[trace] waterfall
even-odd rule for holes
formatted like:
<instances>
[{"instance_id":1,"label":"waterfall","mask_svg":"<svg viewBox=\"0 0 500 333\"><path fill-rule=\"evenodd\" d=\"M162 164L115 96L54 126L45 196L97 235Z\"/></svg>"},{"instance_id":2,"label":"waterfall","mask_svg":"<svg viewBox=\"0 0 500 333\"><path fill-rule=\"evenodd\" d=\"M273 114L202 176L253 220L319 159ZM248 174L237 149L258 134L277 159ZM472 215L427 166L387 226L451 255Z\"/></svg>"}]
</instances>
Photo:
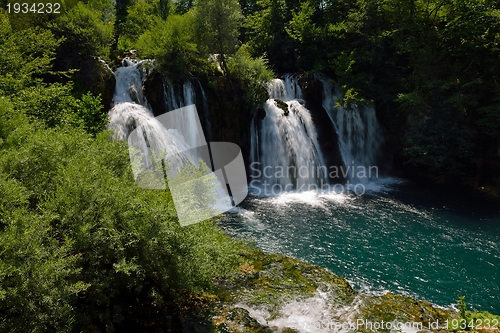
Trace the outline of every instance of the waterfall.
<instances>
[{"instance_id":1,"label":"waterfall","mask_svg":"<svg viewBox=\"0 0 500 333\"><path fill-rule=\"evenodd\" d=\"M252 163L251 167L254 172L251 176L253 179L250 186L271 189L273 194L277 192L293 190L301 191L305 190L320 189L324 185L328 184L324 159L317 138L317 133L309 111L304 105L302 98L302 92L296 78L288 74L283 80L277 78L271 82L268 88L270 98L265 102L264 107L266 115L258 125L254 119L251 125L251 155Z\"/></svg>"},{"instance_id":2,"label":"waterfall","mask_svg":"<svg viewBox=\"0 0 500 333\"><path fill-rule=\"evenodd\" d=\"M175 128L179 128L184 135L186 142L192 147L197 147L206 144L203 136L203 132L198 131L197 115L193 113L183 113L180 117L175 117L174 124ZM165 103L166 107L169 111L196 104L196 95L194 90L190 81L186 81L183 85L183 90L181 95L175 94L172 85L167 81L168 90L164 90Z\"/></svg>"},{"instance_id":3,"label":"waterfall","mask_svg":"<svg viewBox=\"0 0 500 333\"><path fill-rule=\"evenodd\" d=\"M352 184L360 183L365 184L371 181L374 176L378 176L378 167L376 164L376 159L379 152L383 138L377 120L374 106L368 106L352 104L350 109L337 105L337 99L341 96L327 80L321 79L323 86L323 100L322 104L327 113L330 118L338 136L338 143L340 151L346 171L347 179Z\"/></svg>"},{"instance_id":4,"label":"waterfall","mask_svg":"<svg viewBox=\"0 0 500 333\"><path fill-rule=\"evenodd\" d=\"M128 139L133 130L140 127L144 134L136 139L140 140L134 144L144 152L151 152L160 155L166 152L169 157L170 171L172 175L181 169L188 161L196 165L196 160L194 155L186 160L185 156L182 152L187 151L192 147L176 129L166 129L160 122L156 120L143 93L143 84L139 66L144 62L140 61L134 62L124 60L125 67L118 68L115 72L116 86L111 109L108 116L109 122L108 126L114 133L115 139L125 141ZM149 155L142 160L147 164L143 167L150 167L151 156Z\"/></svg>"},{"instance_id":5,"label":"waterfall","mask_svg":"<svg viewBox=\"0 0 500 333\"><path fill-rule=\"evenodd\" d=\"M163 80L165 106L167 111L173 110L190 105L196 104L197 98L195 89L193 85L193 81L198 87L201 93L202 105L201 105L204 118L206 131L205 135L210 142L211 134L211 126L208 114L208 102L203 88L197 79L190 79L192 80L187 80L183 83L181 91L176 91L171 81ZM194 129L192 127L189 128L185 127L186 131ZM187 124L190 122L187 120L182 120ZM200 133L196 133L195 135Z\"/></svg>"},{"instance_id":6,"label":"waterfall","mask_svg":"<svg viewBox=\"0 0 500 333\"><path fill-rule=\"evenodd\" d=\"M173 110L189 105L196 104L196 94L191 81L188 80L183 83L181 92L176 91L173 84L168 80L164 80L164 94L165 104L168 111Z\"/></svg>"},{"instance_id":7,"label":"waterfall","mask_svg":"<svg viewBox=\"0 0 500 333\"><path fill-rule=\"evenodd\" d=\"M130 60L124 60L123 64L124 66L117 69L114 74L116 82L115 92L113 98L112 106L122 103L131 102L142 106L148 109L147 101L142 90L143 84L141 74L138 67L143 63L141 62L133 62ZM152 115L152 111L147 113Z\"/></svg>"},{"instance_id":8,"label":"waterfall","mask_svg":"<svg viewBox=\"0 0 500 333\"><path fill-rule=\"evenodd\" d=\"M212 136L212 132L210 119L209 114L208 101L204 90L199 80L196 80L197 83L201 92L202 97L202 101L203 111L205 121L206 129L206 134L205 132L208 141L211 141Z\"/></svg>"},{"instance_id":9,"label":"waterfall","mask_svg":"<svg viewBox=\"0 0 500 333\"><path fill-rule=\"evenodd\" d=\"M157 170L152 170L155 174L153 183L146 183L137 178L139 171L147 169L155 169L152 165L153 155L162 156L166 153L165 163L168 176L173 176L189 163L197 166L200 160L204 160L208 167L212 167L205 150L207 144L197 116L196 110L193 106L196 99L195 93L190 82L184 84L182 97L177 97L171 89L171 94L165 93L165 104L182 110L176 110L175 115L170 112L155 118L143 93L143 83L140 70L141 62L124 61L124 66L115 70L116 88L111 109L108 116L109 120L108 126L114 133L115 139L127 141L146 155L141 157L138 165L133 165L136 182L142 187L157 189L164 189L164 175L159 175ZM231 207L231 201L221 183L216 179L214 183L217 194L217 202L213 208L224 211ZM157 119L168 120L161 122ZM131 158L135 157L131 154Z\"/></svg>"}]
</instances>

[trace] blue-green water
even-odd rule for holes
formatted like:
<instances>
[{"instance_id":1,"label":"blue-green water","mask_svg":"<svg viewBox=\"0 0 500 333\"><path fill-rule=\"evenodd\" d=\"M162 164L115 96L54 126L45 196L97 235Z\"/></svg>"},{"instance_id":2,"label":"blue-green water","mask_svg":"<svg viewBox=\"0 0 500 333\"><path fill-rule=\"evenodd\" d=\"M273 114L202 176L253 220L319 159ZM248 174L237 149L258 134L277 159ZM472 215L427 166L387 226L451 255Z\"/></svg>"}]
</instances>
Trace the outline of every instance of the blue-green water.
<instances>
[{"instance_id":1,"label":"blue-green water","mask_svg":"<svg viewBox=\"0 0 500 333\"><path fill-rule=\"evenodd\" d=\"M343 194L290 193L270 198L249 197L241 207L245 209L237 214L226 214L222 224L230 233L255 240L257 245L266 252L277 252L292 256L326 268L350 281L354 288L366 293L380 293L388 291L428 301L443 307L452 307L459 295L465 295L468 305L474 308L500 314L500 207L467 197L456 191L443 191L438 193L432 190L420 188L407 181L359 196Z\"/></svg>"}]
</instances>

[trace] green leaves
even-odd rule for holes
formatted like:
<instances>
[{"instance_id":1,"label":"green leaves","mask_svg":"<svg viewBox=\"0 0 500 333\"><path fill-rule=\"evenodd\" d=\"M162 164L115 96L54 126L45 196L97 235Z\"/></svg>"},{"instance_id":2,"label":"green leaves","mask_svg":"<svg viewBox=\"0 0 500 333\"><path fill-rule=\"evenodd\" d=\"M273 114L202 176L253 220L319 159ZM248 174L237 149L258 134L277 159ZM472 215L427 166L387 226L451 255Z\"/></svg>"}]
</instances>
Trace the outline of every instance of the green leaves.
<instances>
[{"instance_id":1,"label":"green leaves","mask_svg":"<svg viewBox=\"0 0 500 333\"><path fill-rule=\"evenodd\" d=\"M156 14L157 6L152 1L143 0L132 3L127 9L127 16L125 21L121 24L119 40L119 48L124 50L135 49L135 44L141 35L155 26L155 25L162 17Z\"/></svg>"},{"instance_id":2,"label":"green leaves","mask_svg":"<svg viewBox=\"0 0 500 333\"><path fill-rule=\"evenodd\" d=\"M40 82L40 76L50 71L51 67L51 63L55 55L55 49L61 42L61 40L56 39L50 31L37 28L31 28L23 30L12 31L5 13L0 13L0 17L3 27L2 27L4 38L0 38L0 95L8 95L13 94L26 87Z\"/></svg>"},{"instance_id":3,"label":"green leaves","mask_svg":"<svg viewBox=\"0 0 500 333\"><path fill-rule=\"evenodd\" d=\"M14 100L17 109L25 111L27 115L44 122L48 127L65 126L71 125L75 113L78 105L77 101L72 94L72 86L68 85L64 85L57 83L50 85L41 84L27 88L19 92Z\"/></svg>"},{"instance_id":4,"label":"green leaves","mask_svg":"<svg viewBox=\"0 0 500 333\"><path fill-rule=\"evenodd\" d=\"M312 3L308 1L306 1L301 4L301 10L297 12L293 12L292 17L289 26L286 30L289 35L294 39L302 43L307 41L311 39L313 40L317 38L320 34L321 30L317 27L313 20L313 16L316 10L316 9Z\"/></svg>"},{"instance_id":5,"label":"green leaves","mask_svg":"<svg viewBox=\"0 0 500 333\"><path fill-rule=\"evenodd\" d=\"M274 73L268 69L268 62L264 57L254 58L251 57L248 45L243 45L238 50L228 61L228 66L233 76L239 78L245 85L245 100L250 105L256 106L262 104L268 98L267 87L268 83L273 79Z\"/></svg>"},{"instance_id":6,"label":"green leaves","mask_svg":"<svg viewBox=\"0 0 500 333\"><path fill-rule=\"evenodd\" d=\"M409 129L403 138L405 146L403 153L406 158L408 163L422 172L430 172L436 174L446 174L450 176L459 176L463 175L465 167L469 162L473 156L473 144L471 140L471 135L466 130L465 126L461 124L460 119L456 119L452 111L443 112L442 114L428 115L422 115L418 118L412 118L412 122Z\"/></svg>"},{"instance_id":7,"label":"green leaves","mask_svg":"<svg viewBox=\"0 0 500 333\"><path fill-rule=\"evenodd\" d=\"M240 6L238 0L206 0L202 1L198 1L196 7L196 35L198 39L198 44L205 54L218 54L223 71L228 75L228 69L225 57L235 51L239 43L238 39L240 31L244 18L241 12Z\"/></svg>"},{"instance_id":8,"label":"green leaves","mask_svg":"<svg viewBox=\"0 0 500 333\"><path fill-rule=\"evenodd\" d=\"M151 29L142 34L137 42L137 48L141 55L145 57L155 58L159 63L161 68L168 78L177 79L182 79L190 77L190 73L194 68L198 61L199 55L197 44L195 43L194 28L194 17L192 12L181 15L170 14L165 22L159 19L155 20Z\"/></svg>"},{"instance_id":9,"label":"green leaves","mask_svg":"<svg viewBox=\"0 0 500 333\"><path fill-rule=\"evenodd\" d=\"M95 135L101 131L104 130L107 123L107 113L102 111L103 107L102 102L100 96L93 96L90 92L83 95L77 102L77 108L76 113L77 121L81 121L83 127L89 134Z\"/></svg>"},{"instance_id":10,"label":"green leaves","mask_svg":"<svg viewBox=\"0 0 500 333\"><path fill-rule=\"evenodd\" d=\"M66 56L75 56L74 53L84 57L92 56L105 55L109 52L109 48L112 41L112 33L113 31L110 18L106 18L101 8L93 8L91 5L79 2L65 14L60 16L49 26L56 35L64 36L65 40L63 51L67 52Z\"/></svg>"},{"instance_id":11,"label":"green leaves","mask_svg":"<svg viewBox=\"0 0 500 333\"><path fill-rule=\"evenodd\" d=\"M4 98L0 101L0 182L0 330L12 332L41 331L81 331L91 327L120 329L120 317L124 326L138 318L125 318L121 309L153 303L159 306L165 301L172 301L175 294L182 291L200 292L208 288L213 277L228 272L237 265L239 242L228 238L209 221L184 228L180 227L169 191L144 190L136 186L131 170L128 151L125 143L109 141L110 133L102 132L93 137L80 128L47 129L19 113ZM98 100L89 95L76 102L77 107L86 107L88 111L97 110ZM184 178L197 177L202 170L184 170ZM209 186L201 181L200 186Z\"/></svg>"}]
</instances>

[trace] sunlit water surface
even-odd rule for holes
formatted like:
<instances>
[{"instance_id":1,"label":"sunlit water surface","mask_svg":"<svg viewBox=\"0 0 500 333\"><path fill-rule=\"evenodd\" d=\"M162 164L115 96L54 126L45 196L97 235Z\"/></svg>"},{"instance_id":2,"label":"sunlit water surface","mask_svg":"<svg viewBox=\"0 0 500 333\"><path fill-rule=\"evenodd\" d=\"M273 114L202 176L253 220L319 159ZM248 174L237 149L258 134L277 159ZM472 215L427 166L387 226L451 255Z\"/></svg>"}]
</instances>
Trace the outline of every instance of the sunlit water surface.
<instances>
[{"instance_id":1,"label":"sunlit water surface","mask_svg":"<svg viewBox=\"0 0 500 333\"><path fill-rule=\"evenodd\" d=\"M257 246L267 252L277 252L292 256L326 268L349 281L354 288L364 293L379 294L389 291L427 301L443 307L453 307L459 295L465 295L468 304L476 309L500 313L500 207L480 200L469 198L458 191L437 191L421 188L408 182L393 179L389 179L377 185L373 184L365 195L359 196L351 194L306 192L302 193L288 193L272 197L249 196L236 213L224 215L222 226L232 234L255 240Z\"/></svg>"}]
</instances>

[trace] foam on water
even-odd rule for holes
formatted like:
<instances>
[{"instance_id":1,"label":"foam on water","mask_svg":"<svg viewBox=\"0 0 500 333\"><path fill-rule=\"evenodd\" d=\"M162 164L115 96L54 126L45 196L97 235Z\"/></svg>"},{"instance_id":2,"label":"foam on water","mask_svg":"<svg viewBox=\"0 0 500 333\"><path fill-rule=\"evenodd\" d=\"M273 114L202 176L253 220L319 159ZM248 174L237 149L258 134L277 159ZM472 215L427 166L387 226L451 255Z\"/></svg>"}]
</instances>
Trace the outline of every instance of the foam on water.
<instances>
[{"instance_id":1,"label":"foam on water","mask_svg":"<svg viewBox=\"0 0 500 333\"><path fill-rule=\"evenodd\" d=\"M306 192L284 192L280 195L270 199L269 201L274 204L279 205L284 205L298 202L308 204L312 206L321 206L322 202L319 197L317 191L308 191Z\"/></svg>"},{"instance_id":2,"label":"foam on water","mask_svg":"<svg viewBox=\"0 0 500 333\"><path fill-rule=\"evenodd\" d=\"M350 330L341 328L342 323L355 323L360 308L363 304L361 297L356 297L351 304L343 306L338 304L335 298L335 294L327 290L321 290L318 288L312 297L305 299L297 299L282 303L277 315L272 315L270 311L264 306L252 306L242 303L236 306L245 309L250 313L248 314L262 325L272 328L275 332L280 332L285 328L291 328L296 330L301 333L317 333L346 332Z\"/></svg>"},{"instance_id":3,"label":"foam on water","mask_svg":"<svg viewBox=\"0 0 500 333\"><path fill-rule=\"evenodd\" d=\"M283 332L284 328L293 329L300 333L343 333L359 331L368 329L375 332L382 332L387 331L383 328L392 327L387 330L394 333L415 333L421 331L429 331L422 323L416 322L404 322L395 320L391 322L374 321L366 319L362 314L362 309L365 304L364 297L359 295L355 297L351 303L347 305L340 305L335 294L330 291L318 288L312 297L304 299L296 299L282 302L278 310L274 309L272 311L267 307L262 305L258 306L240 303L235 306L248 311L250 316L263 326L270 328L275 332ZM379 296L386 293L385 292L376 295ZM380 329L375 325L382 325Z\"/></svg>"},{"instance_id":4,"label":"foam on water","mask_svg":"<svg viewBox=\"0 0 500 333\"><path fill-rule=\"evenodd\" d=\"M383 178L378 181L374 181L367 184L359 184L347 186L330 186L329 190L290 191L271 191L267 188L253 186L249 186L249 193L252 197L262 199L269 199L265 201L277 205L283 205L295 203L301 203L308 204L312 206L320 206L326 201L331 201L339 203L345 203L353 200L363 194L368 193L386 193L391 191L395 185L405 182L396 178ZM408 206L406 210L420 214L425 214L425 212L415 210ZM401 203L396 204L401 205Z\"/></svg>"}]
</instances>

